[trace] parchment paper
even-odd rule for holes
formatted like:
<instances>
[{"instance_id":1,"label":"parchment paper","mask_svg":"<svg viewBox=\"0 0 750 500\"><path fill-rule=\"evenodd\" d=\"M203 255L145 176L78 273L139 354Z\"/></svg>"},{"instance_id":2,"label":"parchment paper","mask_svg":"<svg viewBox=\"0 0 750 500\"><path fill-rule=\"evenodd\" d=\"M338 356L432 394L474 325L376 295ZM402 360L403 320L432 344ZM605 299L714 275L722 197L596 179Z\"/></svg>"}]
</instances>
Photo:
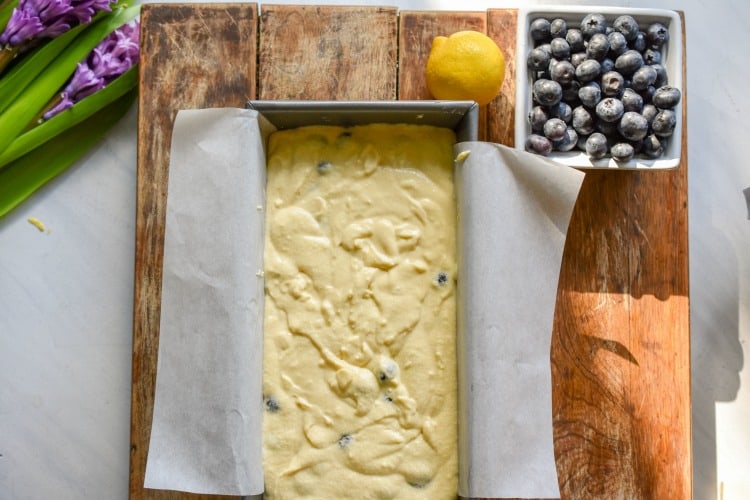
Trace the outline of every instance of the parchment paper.
<instances>
[{"instance_id":1,"label":"parchment paper","mask_svg":"<svg viewBox=\"0 0 750 500\"><path fill-rule=\"evenodd\" d=\"M459 494L466 497L521 498L560 498L553 449L550 359L550 344L559 272L568 224L583 178L582 173L530 154L495 144L474 142L456 145L456 152L469 151L469 156L457 165L456 176L459 220L458 232L459 277L458 286L459 426Z\"/></svg>"},{"instance_id":2,"label":"parchment paper","mask_svg":"<svg viewBox=\"0 0 750 500\"><path fill-rule=\"evenodd\" d=\"M145 487L195 492L248 495L262 492L262 279L255 275L262 266L263 220L265 165L260 130L268 123L253 110L226 109L179 112L173 133L167 210L158 373ZM552 443L550 341L558 278L567 225L584 174L526 153L487 143L473 142L456 145L456 152L470 151L470 155L458 165L456 179L459 216L459 494L468 497L559 498Z\"/></svg>"},{"instance_id":3,"label":"parchment paper","mask_svg":"<svg viewBox=\"0 0 750 500\"><path fill-rule=\"evenodd\" d=\"M159 351L154 411L144 487L214 494L252 495L263 492L262 455L262 370L263 280L257 273L263 269L263 218L265 175L265 161L255 111L238 109L180 110L174 125L169 177L164 251Z\"/></svg>"}]
</instances>

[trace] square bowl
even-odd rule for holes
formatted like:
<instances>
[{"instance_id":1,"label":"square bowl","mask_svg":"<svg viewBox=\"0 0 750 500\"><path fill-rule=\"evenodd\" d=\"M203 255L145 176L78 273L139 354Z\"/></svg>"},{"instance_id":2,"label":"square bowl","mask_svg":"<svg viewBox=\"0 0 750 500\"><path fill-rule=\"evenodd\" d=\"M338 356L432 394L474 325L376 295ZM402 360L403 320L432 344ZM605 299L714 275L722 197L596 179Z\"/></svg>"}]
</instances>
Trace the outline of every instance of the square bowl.
<instances>
[{"instance_id":1,"label":"square bowl","mask_svg":"<svg viewBox=\"0 0 750 500\"><path fill-rule=\"evenodd\" d=\"M680 102L674 109L677 118L675 130L667 140L667 146L662 157L652 159L638 154L629 162L617 162L608 156L599 160L592 160L583 152L576 148L569 152L554 151L548 155L549 159L571 167L595 169L611 168L620 169L667 169L676 168L680 162L682 139L683 101L685 97L683 90L683 37L681 21L677 13L669 10L599 6L534 6L536 7L519 9L518 18L516 76L515 144L517 149L524 149L525 141L532 131L527 117L533 105L531 88L533 81L526 62L528 53L534 47L529 28L531 22L538 18L544 17L550 20L557 18L565 19L569 26L578 27L585 16L590 13L601 13L610 24L620 15L631 15L638 23L641 30L645 30L650 23L659 22L669 29L669 39L662 48L662 62L667 72L669 85L680 90L682 96Z\"/></svg>"}]
</instances>

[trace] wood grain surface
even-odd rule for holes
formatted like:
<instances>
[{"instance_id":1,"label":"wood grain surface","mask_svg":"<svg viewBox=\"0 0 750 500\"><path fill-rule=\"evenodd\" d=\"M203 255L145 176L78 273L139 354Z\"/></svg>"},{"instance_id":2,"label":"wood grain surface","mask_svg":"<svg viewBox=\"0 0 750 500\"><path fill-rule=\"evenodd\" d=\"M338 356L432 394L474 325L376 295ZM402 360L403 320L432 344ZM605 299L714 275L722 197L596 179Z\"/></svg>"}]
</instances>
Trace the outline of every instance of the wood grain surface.
<instances>
[{"instance_id":1,"label":"wood grain surface","mask_svg":"<svg viewBox=\"0 0 750 500\"><path fill-rule=\"evenodd\" d=\"M687 200L686 97L684 93L683 160L676 170L655 172L623 171L588 171L572 217L562 263L551 349L555 451L562 499L688 499L692 497L691 462ZM256 4L148 4L143 7L139 126L131 467L131 498L199 498L194 495L146 490L142 487L153 403L158 337L161 269L169 146L172 122L177 108L210 106L241 106L250 97L265 99L356 100L428 99L423 70L433 36L467 28L485 32L498 43L506 57L506 77L499 97L481 109L480 135L490 141L512 145L514 131L516 10L491 8L486 12L399 11L391 7L319 6L263 6L258 17Z\"/></svg>"}]
</instances>

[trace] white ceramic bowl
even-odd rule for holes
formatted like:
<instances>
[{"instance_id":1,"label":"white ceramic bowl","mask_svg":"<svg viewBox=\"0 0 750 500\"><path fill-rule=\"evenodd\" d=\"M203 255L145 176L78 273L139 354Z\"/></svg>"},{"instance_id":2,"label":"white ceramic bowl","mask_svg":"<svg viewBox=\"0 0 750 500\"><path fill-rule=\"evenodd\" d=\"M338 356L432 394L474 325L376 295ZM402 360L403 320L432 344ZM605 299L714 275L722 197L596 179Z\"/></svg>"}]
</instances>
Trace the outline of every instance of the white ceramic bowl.
<instances>
[{"instance_id":1,"label":"white ceramic bowl","mask_svg":"<svg viewBox=\"0 0 750 500\"><path fill-rule=\"evenodd\" d=\"M529 26L532 21L543 16L548 19L563 18L571 26L579 26L582 19L589 13L601 13L611 24L619 15L630 14L638 23L641 30L645 30L653 22L660 22L669 29L669 40L662 49L662 63L667 71L669 85L678 88L683 95L680 103L675 108L677 123L673 134L668 140L667 147L662 157L655 159L637 156L627 163L619 163L608 157L593 161L583 152L576 149L570 152L560 152L554 151L547 157L565 165L582 168L659 169L675 168L680 164L682 128L682 101L685 97L683 89L683 46L681 20L676 12L668 10L594 6L534 6L536 7L519 9L517 44L515 137L516 148L523 149L526 139L531 133L528 114L532 107L532 97L531 92L532 80L528 70L526 61L528 53L534 46L529 31Z\"/></svg>"}]
</instances>

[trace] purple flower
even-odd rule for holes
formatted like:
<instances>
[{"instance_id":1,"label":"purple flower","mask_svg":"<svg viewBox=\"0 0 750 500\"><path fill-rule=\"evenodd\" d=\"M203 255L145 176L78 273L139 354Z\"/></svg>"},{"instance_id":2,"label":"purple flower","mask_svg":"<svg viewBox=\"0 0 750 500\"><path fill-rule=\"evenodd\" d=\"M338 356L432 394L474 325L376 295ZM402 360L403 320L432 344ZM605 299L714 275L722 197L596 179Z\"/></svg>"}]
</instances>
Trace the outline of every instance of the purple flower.
<instances>
[{"instance_id":1,"label":"purple flower","mask_svg":"<svg viewBox=\"0 0 750 500\"><path fill-rule=\"evenodd\" d=\"M18 5L13 11L4 31L0 36L0 45L15 47L19 47L36 39L45 38L53 38L67 31L75 25L89 23L93 15L102 10L111 11L110 0L20 0Z\"/></svg>"},{"instance_id":2,"label":"purple flower","mask_svg":"<svg viewBox=\"0 0 750 500\"><path fill-rule=\"evenodd\" d=\"M43 119L47 120L60 112L73 106L73 104L101 89L125 72L138 62L139 56L139 23L137 19L122 26L111 33L95 47L84 61L78 63L76 71L66 85L59 97L59 101L48 111L43 115Z\"/></svg>"}]
</instances>

